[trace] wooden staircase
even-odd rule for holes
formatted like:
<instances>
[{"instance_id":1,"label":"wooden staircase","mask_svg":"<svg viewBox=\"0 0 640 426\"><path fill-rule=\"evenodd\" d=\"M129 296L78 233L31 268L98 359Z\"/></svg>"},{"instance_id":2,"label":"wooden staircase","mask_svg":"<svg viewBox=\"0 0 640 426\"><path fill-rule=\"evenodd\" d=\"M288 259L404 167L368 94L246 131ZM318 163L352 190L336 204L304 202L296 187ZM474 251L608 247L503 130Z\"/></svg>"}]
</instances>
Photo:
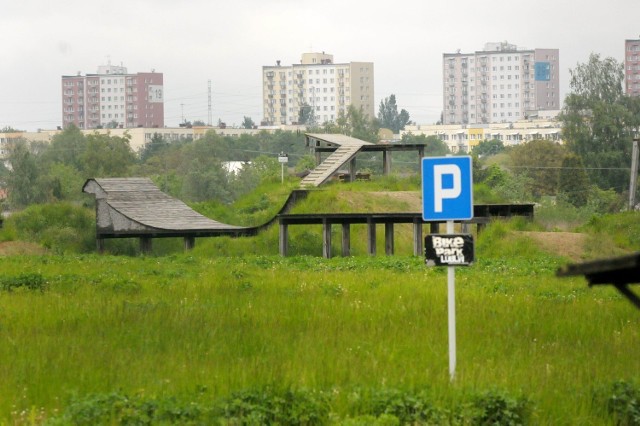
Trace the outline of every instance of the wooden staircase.
<instances>
[{"instance_id":1,"label":"wooden staircase","mask_svg":"<svg viewBox=\"0 0 640 426\"><path fill-rule=\"evenodd\" d=\"M355 144L341 145L319 165L306 176L301 182L301 187L310 186L319 186L325 182L344 165L350 161L367 142L363 142L362 144Z\"/></svg>"}]
</instances>

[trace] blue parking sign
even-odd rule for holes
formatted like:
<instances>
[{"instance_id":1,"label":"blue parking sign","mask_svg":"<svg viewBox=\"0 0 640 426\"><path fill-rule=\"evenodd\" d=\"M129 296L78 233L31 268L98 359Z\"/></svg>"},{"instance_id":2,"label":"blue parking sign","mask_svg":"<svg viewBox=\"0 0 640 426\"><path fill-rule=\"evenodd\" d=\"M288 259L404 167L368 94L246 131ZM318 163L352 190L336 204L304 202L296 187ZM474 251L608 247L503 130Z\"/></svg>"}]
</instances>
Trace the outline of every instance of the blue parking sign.
<instances>
[{"instance_id":1,"label":"blue parking sign","mask_svg":"<svg viewBox=\"0 0 640 426\"><path fill-rule=\"evenodd\" d=\"M470 220L473 216L472 160L470 156L457 156L455 157L430 157L422 159L422 179L423 221L462 220Z\"/></svg>"}]
</instances>

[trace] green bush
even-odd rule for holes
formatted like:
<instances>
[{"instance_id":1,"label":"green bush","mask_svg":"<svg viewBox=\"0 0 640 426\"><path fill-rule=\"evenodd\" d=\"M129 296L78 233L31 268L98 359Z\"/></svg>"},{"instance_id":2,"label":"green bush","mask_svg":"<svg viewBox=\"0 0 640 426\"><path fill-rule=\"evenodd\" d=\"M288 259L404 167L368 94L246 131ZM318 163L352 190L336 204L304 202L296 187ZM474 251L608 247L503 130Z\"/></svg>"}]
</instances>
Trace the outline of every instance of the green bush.
<instances>
[{"instance_id":1,"label":"green bush","mask_svg":"<svg viewBox=\"0 0 640 426\"><path fill-rule=\"evenodd\" d=\"M373 416L382 424L393 424L388 422L394 418L401 424L442 424L446 417L445 412L432 404L426 391L413 392L409 391L403 391L396 389L382 388L384 389L375 389L364 393L363 397L360 401L359 414Z\"/></svg>"},{"instance_id":2,"label":"green bush","mask_svg":"<svg viewBox=\"0 0 640 426\"><path fill-rule=\"evenodd\" d=\"M47 282L41 274L35 273L24 273L14 276L0 276L0 290L13 291L14 289L23 288L30 290L35 290L44 291L47 285Z\"/></svg>"},{"instance_id":3,"label":"green bush","mask_svg":"<svg viewBox=\"0 0 640 426\"><path fill-rule=\"evenodd\" d=\"M616 424L628 426L640 425L640 386L624 380L620 380L613 383L611 387L608 391L608 395L606 399L606 407L608 415L614 416L616 420Z\"/></svg>"},{"instance_id":4,"label":"green bush","mask_svg":"<svg viewBox=\"0 0 640 426\"><path fill-rule=\"evenodd\" d=\"M235 425L239 424L254 425L272 424L293 425L319 425L326 424L329 416L330 409L328 397L323 392L301 391L278 391L268 388L261 390L251 390L238 392L217 403L213 411L215 417L225 420L221 424Z\"/></svg>"},{"instance_id":5,"label":"green bush","mask_svg":"<svg viewBox=\"0 0 640 426\"><path fill-rule=\"evenodd\" d=\"M119 393L111 393L104 395L90 395L82 399L74 400L65 410L62 416L52 419L46 424L55 425L70 425L84 426L121 424L126 425L179 424L203 424L202 420L203 414L206 410L197 403L181 403L174 398L158 399L153 398L147 399L137 396L130 397Z\"/></svg>"},{"instance_id":6,"label":"green bush","mask_svg":"<svg viewBox=\"0 0 640 426\"><path fill-rule=\"evenodd\" d=\"M6 221L7 231L15 236L15 239L37 243L57 253L89 252L95 250L95 222L94 213L89 209L68 203L57 203L53 204L33 205L21 211L10 216Z\"/></svg>"},{"instance_id":7,"label":"green bush","mask_svg":"<svg viewBox=\"0 0 640 426\"><path fill-rule=\"evenodd\" d=\"M481 394L475 397L472 403L471 418L471 424L478 425L509 425L511 426L528 424L530 416L531 404L529 400L522 396L514 397L503 391L492 390Z\"/></svg>"}]
</instances>

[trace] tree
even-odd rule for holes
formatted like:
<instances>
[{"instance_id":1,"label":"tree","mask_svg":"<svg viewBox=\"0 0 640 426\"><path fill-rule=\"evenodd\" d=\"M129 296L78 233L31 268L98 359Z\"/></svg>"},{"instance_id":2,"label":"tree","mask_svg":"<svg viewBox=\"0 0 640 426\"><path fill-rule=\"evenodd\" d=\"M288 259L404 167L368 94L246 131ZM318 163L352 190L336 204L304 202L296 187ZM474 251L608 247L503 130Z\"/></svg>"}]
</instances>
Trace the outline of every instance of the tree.
<instances>
[{"instance_id":1,"label":"tree","mask_svg":"<svg viewBox=\"0 0 640 426\"><path fill-rule=\"evenodd\" d=\"M558 186L559 172L562 161L566 154L566 150L563 146L548 140L533 140L523 144L516 146L509 150L510 166L512 173L516 176L524 176L530 179L530 189L533 196L538 197L545 195L556 195Z\"/></svg>"},{"instance_id":2,"label":"tree","mask_svg":"<svg viewBox=\"0 0 640 426\"><path fill-rule=\"evenodd\" d=\"M450 152L446 143L436 136L431 135L426 137L424 134L418 135L414 135L410 133L406 133L402 136L401 143L406 144L421 144L425 145L424 150L424 156L443 156L450 153Z\"/></svg>"},{"instance_id":3,"label":"tree","mask_svg":"<svg viewBox=\"0 0 640 426\"><path fill-rule=\"evenodd\" d=\"M558 191L568 202L576 207L581 207L587 204L590 186L589 180L580 157L573 153L568 153L562 161L559 176Z\"/></svg>"},{"instance_id":4,"label":"tree","mask_svg":"<svg viewBox=\"0 0 640 426\"><path fill-rule=\"evenodd\" d=\"M129 136L125 134L123 137L99 134L96 132L86 137L86 148L82 156L83 170L86 177L118 177L127 176L129 169L135 162L135 156L129 144Z\"/></svg>"},{"instance_id":5,"label":"tree","mask_svg":"<svg viewBox=\"0 0 640 426\"><path fill-rule=\"evenodd\" d=\"M60 133L54 136L47 150L42 153L42 162L46 167L50 167L51 165L57 163L67 165L81 171L84 167L82 158L86 148L86 138L80 129L73 125L69 125Z\"/></svg>"},{"instance_id":6,"label":"tree","mask_svg":"<svg viewBox=\"0 0 640 426\"><path fill-rule=\"evenodd\" d=\"M299 111L298 123L304 125L315 126L315 115L311 106L304 102Z\"/></svg>"},{"instance_id":7,"label":"tree","mask_svg":"<svg viewBox=\"0 0 640 426\"><path fill-rule=\"evenodd\" d=\"M640 105L624 96L622 87L623 75L623 65L612 58L601 59L598 54L591 54L587 64L579 64L571 72L571 93L565 98L565 105L560 116L563 126L563 137L569 150L579 156L587 170L590 180L603 189L613 188L620 192L625 188L629 178L628 171L630 164L631 139L640 119L636 110Z\"/></svg>"},{"instance_id":8,"label":"tree","mask_svg":"<svg viewBox=\"0 0 640 426\"><path fill-rule=\"evenodd\" d=\"M150 142L146 143L141 149L139 154L141 162L146 162L147 160L165 150L170 144L158 133L154 133L152 137Z\"/></svg>"},{"instance_id":9,"label":"tree","mask_svg":"<svg viewBox=\"0 0 640 426\"><path fill-rule=\"evenodd\" d=\"M241 127L245 129L252 129L255 127L255 123L254 122L250 117L246 116L244 116L243 123L242 121Z\"/></svg>"},{"instance_id":10,"label":"tree","mask_svg":"<svg viewBox=\"0 0 640 426\"><path fill-rule=\"evenodd\" d=\"M484 140L474 147L473 146L472 152L480 157L486 156L495 155L501 152L505 149L503 142L497 139L490 140Z\"/></svg>"},{"instance_id":11,"label":"tree","mask_svg":"<svg viewBox=\"0 0 640 426\"><path fill-rule=\"evenodd\" d=\"M409 113L403 109L398 114L398 108L396 102L396 98L393 93L389 97L382 100L379 107L378 118L381 127L391 129L395 135L396 134L403 130L407 124L411 124Z\"/></svg>"},{"instance_id":12,"label":"tree","mask_svg":"<svg viewBox=\"0 0 640 426\"><path fill-rule=\"evenodd\" d=\"M1 129L0 128L0 133L13 133L22 132L22 130L18 130L10 126L6 126Z\"/></svg>"},{"instance_id":13,"label":"tree","mask_svg":"<svg viewBox=\"0 0 640 426\"><path fill-rule=\"evenodd\" d=\"M205 137L184 147L182 151L182 161L179 168L179 172L183 177L183 184L180 198L190 201L198 201L215 200L226 203L231 201L231 192L229 188L228 176L217 153L219 146L216 142L218 136L208 133Z\"/></svg>"},{"instance_id":14,"label":"tree","mask_svg":"<svg viewBox=\"0 0 640 426\"><path fill-rule=\"evenodd\" d=\"M338 117L335 123L325 123L324 130L327 133L339 133L369 142L378 142L378 135L379 125L377 120L369 118L362 110L357 108L353 105L349 105L346 114L341 112Z\"/></svg>"},{"instance_id":15,"label":"tree","mask_svg":"<svg viewBox=\"0 0 640 426\"><path fill-rule=\"evenodd\" d=\"M27 141L19 139L11 144L8 160L11 171L7 180L8 196L10 204L15 207L25 207L31 204L43 201L37 182L40 175L35 156L31 153Z\"/></svg>"}]
</instances>

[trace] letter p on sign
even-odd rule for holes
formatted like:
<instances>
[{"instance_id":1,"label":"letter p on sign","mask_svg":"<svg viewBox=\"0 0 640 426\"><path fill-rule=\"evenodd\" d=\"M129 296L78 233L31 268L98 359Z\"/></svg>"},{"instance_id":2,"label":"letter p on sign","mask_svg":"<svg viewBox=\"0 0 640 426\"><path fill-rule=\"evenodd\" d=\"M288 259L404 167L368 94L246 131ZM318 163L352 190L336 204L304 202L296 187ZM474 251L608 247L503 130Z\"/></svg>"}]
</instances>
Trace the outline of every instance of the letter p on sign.
<instances>
[{"instance_id":1,"label":"letter p on sign","mask_svg":"<svg viewBox=\"0 0 640 426\"><path fill-rule=\"evenodd\" d=\"M423 220L428 221L467 220L473 218L472 176L471 157L467 156L460 157L431 157L422 159L422 184L423 206Z\"/></svg>"},{"instance_id":2,"label":"letter p on sign","mask_svg":"<svg viewBox=\"0 0 640 426\"><path fill-rule=\"evenodd\" d=\"M461 172L459 167L454 164L436 164L433 169L434 177L433 183L434 199L434 211L438 213L442 213L443 209L442 199L454 199L460 196L461 192ZM452 186L445 188L443 185L443 175L452 176Z\"/></svg>"}]
</instances>

